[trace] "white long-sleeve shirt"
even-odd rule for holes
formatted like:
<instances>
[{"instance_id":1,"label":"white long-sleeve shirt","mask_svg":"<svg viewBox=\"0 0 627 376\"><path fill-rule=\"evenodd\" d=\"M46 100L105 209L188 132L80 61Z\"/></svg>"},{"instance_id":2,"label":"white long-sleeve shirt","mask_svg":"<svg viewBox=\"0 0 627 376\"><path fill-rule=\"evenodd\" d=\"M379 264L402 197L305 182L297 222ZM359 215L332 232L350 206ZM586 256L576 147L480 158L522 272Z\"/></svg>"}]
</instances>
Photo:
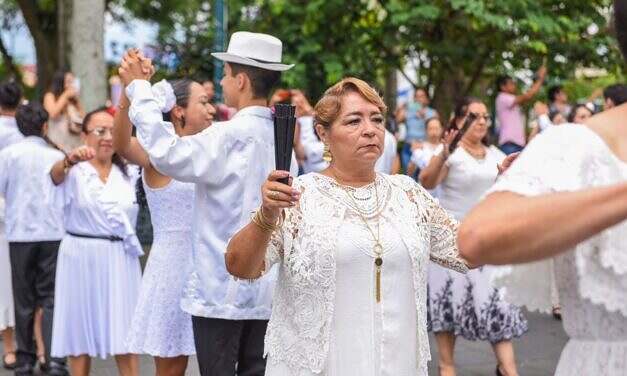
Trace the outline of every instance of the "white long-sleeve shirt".
<instances>
[{"instance_id":1,"label":"white long-sleeve shirt","mask_svg":"<svg viewBox=\"0 0 627 376\"><path fill-rule=\"evenodd\" d=\"M22 133L18 129L15 118L10 116L0 116L0 150L2 150L6 147L17 142L21 141L24 137Z\"/></svg>"},{"instance_id":2,"label":"white long-sleeve shirt","mask_svg":"<svg viewBox=\"0 0 627 376\"><path fill-rule=\"evenodd\" d=\"M50 177L49 172L52 165L59 160L64 158L63 153L50 147L41 137L30 136L5 148L0 153L0 196L4 196L6 201L5 213L6 233L8 242L23 242L56 241L61 240L64 234L62 215L62 210L47 202L45 193Z\"/></svg>"},{"instance_id":3,"label":"white long-sleeve shirt","mask_svg":"<svg viewBox=\"0 0 627 376\"><path fill-rule=\"evenodd\" d=\"M131 101L129 117L137 129L138 140L149 155L151 162L157 170L177 180L195 183L195 209L193 223L193 270L181 303L183 310L195 316L236 320L255 319L269 319L271 310L271 301L275 280L275 273L271 272L253 283L235 280L226 270L224 256L229 239L250 221L251 214L261 203L260 188L271 171L275 169L273 122L271 111L266 107L253 106L242 109L229 121L215 123L204 131L195 135L182 137L177 136L171 123L163 121L162 114L152 93L150 83L142 80L135 80L125 89ZM292 156L292 174L296 175L297 167L296 158Z\"/></svg>"}]
</instances>

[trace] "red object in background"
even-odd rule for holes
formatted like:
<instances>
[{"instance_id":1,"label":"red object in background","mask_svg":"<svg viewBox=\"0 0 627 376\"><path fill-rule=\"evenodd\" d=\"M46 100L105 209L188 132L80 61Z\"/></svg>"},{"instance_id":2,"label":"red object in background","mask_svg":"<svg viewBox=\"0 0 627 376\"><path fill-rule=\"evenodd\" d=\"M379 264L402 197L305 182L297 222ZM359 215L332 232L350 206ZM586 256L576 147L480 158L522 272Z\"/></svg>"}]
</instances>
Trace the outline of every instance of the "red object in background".
<instances>
[{"instance_id":1,"label":"red object in background","mask_svg":"<svg viewBox=\"0 0 627 376\"><path fill-rule=\"evenodd\" d=\"M289 90L285 89L280 89L275 92L275 96L276 96L279 102L289 102L291 99L291 93Z\"/></svg>"}]
</instances>

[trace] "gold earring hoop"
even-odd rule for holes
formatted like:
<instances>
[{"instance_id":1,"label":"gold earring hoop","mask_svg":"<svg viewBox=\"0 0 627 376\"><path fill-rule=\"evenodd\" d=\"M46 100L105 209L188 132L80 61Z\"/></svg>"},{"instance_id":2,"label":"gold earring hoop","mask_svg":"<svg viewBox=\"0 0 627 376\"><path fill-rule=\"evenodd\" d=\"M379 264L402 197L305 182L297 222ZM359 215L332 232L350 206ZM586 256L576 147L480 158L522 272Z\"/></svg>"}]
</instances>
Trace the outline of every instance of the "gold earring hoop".
<instances>
[{"instance_id":1,"label":"gold earring hoop","mask_svg":"<svg viewBox=\"0 0 627 376\"><path fill-rule=\"evenodd\" d=\"M329 163L332 161L333 157L330 151L329 145L325 143L324 145L323 160L328 163Z\"/></svg>"}]
</instances>

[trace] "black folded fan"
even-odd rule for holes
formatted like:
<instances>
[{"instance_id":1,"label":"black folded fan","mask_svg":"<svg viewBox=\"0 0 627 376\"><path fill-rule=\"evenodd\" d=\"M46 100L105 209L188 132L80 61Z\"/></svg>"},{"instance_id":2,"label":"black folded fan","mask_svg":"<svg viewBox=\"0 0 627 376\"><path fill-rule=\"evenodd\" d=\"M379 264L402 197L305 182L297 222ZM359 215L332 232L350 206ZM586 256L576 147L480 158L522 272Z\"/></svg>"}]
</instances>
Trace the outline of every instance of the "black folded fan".
<instances>
[{"instance_id":1,"label":"black folded fan","mask_svg":"<svg viewBox=\"0 0 627 376\"><path fill-rule=\"evenodd\" d=\"M292 158L293 145L296 119L295 116L295 106L287 104L276 104L274 108L274 133L276 170L290 171L290 167ZM278 180L284 184L288 184L289 178Z\"/></svg>"}]
</instances>

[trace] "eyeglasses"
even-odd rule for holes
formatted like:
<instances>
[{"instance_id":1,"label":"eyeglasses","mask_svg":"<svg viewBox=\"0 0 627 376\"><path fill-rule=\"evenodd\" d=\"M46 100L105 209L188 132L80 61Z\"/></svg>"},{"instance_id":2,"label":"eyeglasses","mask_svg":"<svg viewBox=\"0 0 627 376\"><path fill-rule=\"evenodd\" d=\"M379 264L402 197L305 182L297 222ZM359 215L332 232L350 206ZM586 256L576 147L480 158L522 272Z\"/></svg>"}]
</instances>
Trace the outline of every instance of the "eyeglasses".
<instances>
[{"instance_id":1,"label":"eyeglasses","mask_svg":"<svg viewBox=\"0 0 627 376\"><path fill-rule=\"evenodd\" d=\"M490 116L491 115L485 114L472 113L472 114L477 120L479 119L483 119L487 125L491 124L492 120Z\"/></svg>"},{"instance_id":2,"label":"eyeglasses","mask_svg":"<svg viewBox=\"0 0 627 376\"><path fill-rule=\"evenodd\" d=\"M112 136L112 128L98 127L87 132L88 134L92 134L98 137Z\"/></svg>"}]
</instances>

